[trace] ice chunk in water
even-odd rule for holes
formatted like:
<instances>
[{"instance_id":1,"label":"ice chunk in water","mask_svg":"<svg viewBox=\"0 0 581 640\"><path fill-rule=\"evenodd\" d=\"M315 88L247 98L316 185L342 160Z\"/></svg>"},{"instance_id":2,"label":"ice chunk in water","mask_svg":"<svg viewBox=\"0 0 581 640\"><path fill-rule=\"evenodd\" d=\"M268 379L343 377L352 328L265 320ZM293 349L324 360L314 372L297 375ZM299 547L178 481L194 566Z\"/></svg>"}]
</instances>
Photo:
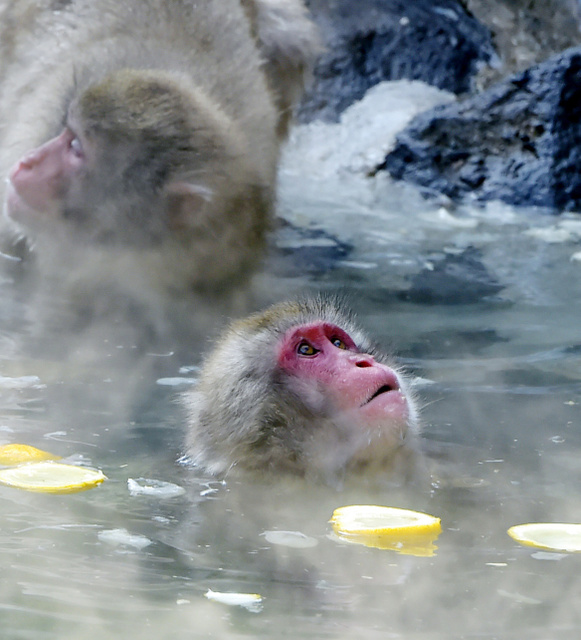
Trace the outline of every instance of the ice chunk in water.
<instances>
[{"instance_id":1,"label":"ice chunk in water","mask_svg":"<svg viewBox=\"0 0 581 640\"><path fill-rule=\"evenodd\" d=\"M179 496L185 494L185 489L178 485L168 482L155 479L139 478L136 479L128 478L127 483L129 491L132 496L145 495L161 498L167 498Z\"/></svg>"}]
</instances>

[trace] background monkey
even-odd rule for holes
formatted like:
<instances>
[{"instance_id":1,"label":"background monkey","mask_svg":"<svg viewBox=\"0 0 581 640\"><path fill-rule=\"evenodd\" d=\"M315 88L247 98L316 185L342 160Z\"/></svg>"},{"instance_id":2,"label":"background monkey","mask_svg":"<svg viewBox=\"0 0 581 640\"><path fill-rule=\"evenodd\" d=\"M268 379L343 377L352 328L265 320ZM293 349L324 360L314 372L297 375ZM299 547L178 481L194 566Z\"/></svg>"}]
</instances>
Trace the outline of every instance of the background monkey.
<instances>
[{"instance_id":1,"label":"background monkey","mask_svg":"<svg viewBox=\"0 0 581 640\"><path fill-rule=\"evenodd\" d=\"M316 32L300 0L16 0L0 0L0 173L7 178L2 196L5 214L16 224L16 233L34 247L41 271L60 267L60 277L74 269L77 282L79 265L87 263L94 278L96 262L112 280L135 275L134 283L173 290L228 291L247 276L259 260L272 209L279 144L286 132L290 113L318 47Z\"/></svg>"},{"instance_id":2,"label":"background monkey","mask_svg":"<svg viewBox=\"0 0 581 640\"><path fill-rule=\"evenodd\" d=\"M222 474L240 469L263 472L281 471L333 481L346 471L391 470L395 466L407 466L411 461L419 431L416 403L405 377L390 364L389 359L374 348L354 322L352 316L330 301L317 298L277 304L263 312L233 323L204 364L198 386L186 398L188 420L187 453L194 464L211 473Z\"/></svg>"}]
</instances>

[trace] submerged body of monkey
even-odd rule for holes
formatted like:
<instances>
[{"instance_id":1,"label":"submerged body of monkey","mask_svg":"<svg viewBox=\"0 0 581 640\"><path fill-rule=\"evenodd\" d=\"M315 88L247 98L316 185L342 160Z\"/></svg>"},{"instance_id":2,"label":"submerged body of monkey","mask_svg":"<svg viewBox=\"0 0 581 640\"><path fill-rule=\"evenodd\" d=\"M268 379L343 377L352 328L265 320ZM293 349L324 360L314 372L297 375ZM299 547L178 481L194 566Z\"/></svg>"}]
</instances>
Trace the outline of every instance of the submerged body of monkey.
<instances>
[{"instance_id":1,"label":"submerged body of monkey","mask_svg":"<svg viewBox=\"0 0 581 640\"><path fill-rule=\"evenodd\" d=\"M306 300L278 304L261 313L233 323L204 364L198 386L186 398L188 417L187 454L195 465L211 473L224 474L242 470L258 472L286 472L333 481L346 472L388 471L414 465L419 430L416 403L405 376L390 363L390 359L378 351L353 321L352 315L331 302L321 299Z\"/></svg>"},{"instance_id":2,"label":"submerged body of monkey","mask_svg":"<svg viewBox=\"0 0 581 640\"><path fill-rule=\"evenodd\" d=\"M114 280L132 272L148 286L174 290L211 292L231 289L251 272L260 257L272 209L279 144L286 131L291 110L318 45L314 27L306 16L301 0L127 0L0 0L0 174L9 179L2 182L4 211L35 250L41 270L60 267L62 277L71 268L79 280L79 266L88 263L93 278L97 261Z\"/></svg>"}]
</instances>

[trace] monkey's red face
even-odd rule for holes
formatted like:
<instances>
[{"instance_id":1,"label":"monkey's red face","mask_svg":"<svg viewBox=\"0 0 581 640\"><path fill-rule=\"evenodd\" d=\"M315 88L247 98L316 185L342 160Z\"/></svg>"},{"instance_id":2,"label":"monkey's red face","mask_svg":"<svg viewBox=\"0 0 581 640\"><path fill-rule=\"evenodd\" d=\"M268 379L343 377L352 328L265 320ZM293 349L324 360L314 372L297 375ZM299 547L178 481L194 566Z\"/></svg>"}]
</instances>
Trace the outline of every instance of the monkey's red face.
<instances>
[{"instance_id":1,"label":"monkey's red face","mask_svg":"<svg viewBox=\"0 0 581 640\"><path fill-rule=\"evenodd\" d=\"M33 213L56 213L72 182L85 169L87 161L85 152L78 137L70 128L66 127L61 134L26 155L10 170L5 212L14 219L28 218Z\"/></svg>"},{"instance_id":2,"label":"monkey's red face","mask_svg":"<svg viewBox=\"0 0 581 640\"><path fill-rule=\"evenodd\" d=\"M371 355L360 352L352 338L338 326L323 321L292 328L284 337L278 353L278 363L282 370L289 375L290 384L309 408L326 413L347 413L350 418L370 426L387 422L401 423L406 421L409 413L407 400L402 390L400 381L395 371L386 365L376 362Z\"/></svg>"}]
</instances>

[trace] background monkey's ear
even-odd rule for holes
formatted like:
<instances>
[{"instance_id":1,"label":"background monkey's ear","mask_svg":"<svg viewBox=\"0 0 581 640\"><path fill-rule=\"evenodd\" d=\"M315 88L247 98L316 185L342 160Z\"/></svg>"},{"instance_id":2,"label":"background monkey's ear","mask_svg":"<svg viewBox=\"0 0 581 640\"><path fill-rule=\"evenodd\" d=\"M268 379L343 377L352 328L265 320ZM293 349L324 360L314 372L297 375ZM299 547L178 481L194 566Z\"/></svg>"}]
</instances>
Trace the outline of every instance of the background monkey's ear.
<instances>
[{"instance_id":1,"label":"background monkey's ear","mask_svg":"<svg viewBox=\"0 0 581 640\"><path fill-rule=\"evenodd\" d=\"M201 223L202 215L206 206L213 200L213 195L212 191L203 185L192 183L185 181L173 181L168 184L165 189L167 206L167 210L169 225L172 230L192 230Z\"/></svg>"}]
</instances>

